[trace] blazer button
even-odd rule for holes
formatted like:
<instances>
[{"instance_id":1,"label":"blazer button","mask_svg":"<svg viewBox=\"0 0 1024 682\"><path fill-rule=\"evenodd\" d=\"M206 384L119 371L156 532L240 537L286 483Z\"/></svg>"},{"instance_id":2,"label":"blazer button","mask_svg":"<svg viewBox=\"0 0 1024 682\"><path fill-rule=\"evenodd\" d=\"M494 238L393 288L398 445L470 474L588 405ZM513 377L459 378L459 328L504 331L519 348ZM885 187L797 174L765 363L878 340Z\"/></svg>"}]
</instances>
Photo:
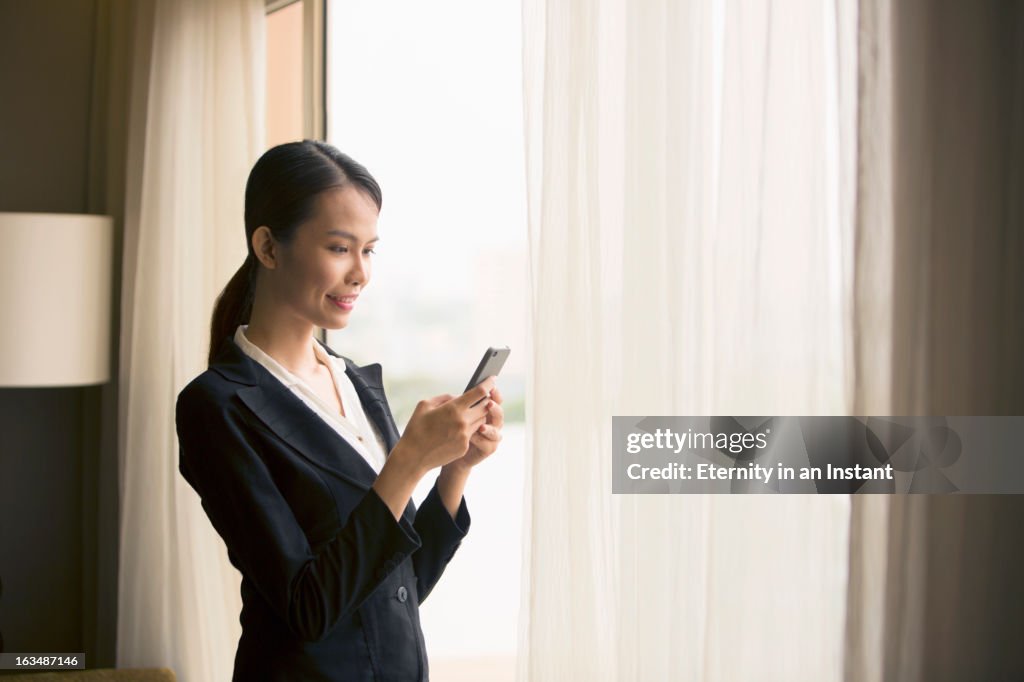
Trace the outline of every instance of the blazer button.
<instances>
[{"instance_id":1,"label":"blazer button","mask_svg":"<svg viewBox=\"0 0 1024 682\"><path fill-rule=\"evenodd\" d=\"M401 602L406 602L408 594L405 586L400 586L397 591L397 599Z\"/></svg>"}]
</instances>

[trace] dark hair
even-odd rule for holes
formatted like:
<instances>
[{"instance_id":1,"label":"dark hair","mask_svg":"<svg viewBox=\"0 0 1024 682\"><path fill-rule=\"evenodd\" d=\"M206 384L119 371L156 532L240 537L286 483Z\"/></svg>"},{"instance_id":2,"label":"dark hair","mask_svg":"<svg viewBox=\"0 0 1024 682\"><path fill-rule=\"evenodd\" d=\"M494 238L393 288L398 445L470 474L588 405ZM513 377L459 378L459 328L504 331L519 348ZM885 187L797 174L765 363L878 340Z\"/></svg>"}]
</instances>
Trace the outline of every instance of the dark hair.
<instances>
[{"instance_id":1,"label":"dark hair","mask_svg":"<svg viewBox=\"0 0 1024 682\"><path fill-rule=\"evenodd\" d=\"M298 226L311 218L315 210L317 196L327 190L353 185L368 195L375 203L379 211L382 205L382 195L379 185L365 167L325 142L306 139L300 142L285 143L267 150L257 161L250 172L245 189L244 221L248 256L217 298L212 315L208 365L212 363L223 345L241 324L247 324L250 318L259 263L253 253L251 236L259 226L266 225L277 241L287 245L293 240Z\"/></svg>"}]
</instances>

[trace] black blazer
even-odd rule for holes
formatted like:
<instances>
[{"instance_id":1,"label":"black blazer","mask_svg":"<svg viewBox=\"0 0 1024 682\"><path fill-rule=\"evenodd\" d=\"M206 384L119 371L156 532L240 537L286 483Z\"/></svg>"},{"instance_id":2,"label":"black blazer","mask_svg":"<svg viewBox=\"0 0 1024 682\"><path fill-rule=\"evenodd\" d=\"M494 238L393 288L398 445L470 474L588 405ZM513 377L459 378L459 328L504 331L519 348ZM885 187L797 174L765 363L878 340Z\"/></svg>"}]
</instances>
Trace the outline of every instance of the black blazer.
<instances>
[{"instance_id":1,"label":"black blazer","mask_svg":"<svg viewBox=\"0 0 1024 682\"><path fill-rule=\"evenodd\" d=\"M371 487L377 474L356 451L300 399L227 336L214 362L178 394L176 411L180 472L201 498L203 508L227 546L230 561L241 572L242 632L234 663L234 680L428 680L428 665L418 606L432 589L469 529L470 519L464 498L454 521L440 499L436 483L417 510L411 499L400 522ZM382 387L380 364L359 367L321 343L330 354L343 359L366 414L379 429L389 453L400 437Z\"/></svg>"}]
</instances>

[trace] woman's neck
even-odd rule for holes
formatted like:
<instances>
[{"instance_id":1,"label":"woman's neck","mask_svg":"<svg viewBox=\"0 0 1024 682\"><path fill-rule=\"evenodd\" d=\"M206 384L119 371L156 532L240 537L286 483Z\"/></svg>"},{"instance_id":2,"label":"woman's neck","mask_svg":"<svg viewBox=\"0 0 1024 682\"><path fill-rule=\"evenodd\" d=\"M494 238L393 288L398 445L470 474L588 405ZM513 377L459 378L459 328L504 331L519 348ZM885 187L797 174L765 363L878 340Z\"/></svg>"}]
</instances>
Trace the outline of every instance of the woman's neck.
<instances>
[{"instance_id":1,"label":"woman's neck","mask_svg":"<svg viewBox=\"0 0 1024 682\"><path fill-rule=\"evenodd\" d=\"M247 339L292 373L301 376L309 376L318 373L320 363L313 349L315 327L311 325L297 325L293 322L288 324L269 322L263 318L257 317L255 312L244 332Z\"/></svg>"}]
</instances>

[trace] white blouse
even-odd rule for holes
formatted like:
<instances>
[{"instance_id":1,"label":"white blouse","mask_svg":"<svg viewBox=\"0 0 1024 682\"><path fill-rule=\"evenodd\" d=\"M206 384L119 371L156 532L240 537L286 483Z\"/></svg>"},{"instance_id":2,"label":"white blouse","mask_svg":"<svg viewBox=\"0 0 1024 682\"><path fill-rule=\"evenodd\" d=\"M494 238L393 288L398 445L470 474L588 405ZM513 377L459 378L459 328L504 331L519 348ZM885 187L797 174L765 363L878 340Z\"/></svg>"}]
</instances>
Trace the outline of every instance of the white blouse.
<instances>
[{"instance_id":1,"label":"white blouse","mask_svg":"<svg viewBox=\"0 0 1024 682\"><path fill-rule=\"evenodd\" d=\"M314 338L313 348L317 358L329 369L346 415L340 414L320 398L306 382L288 370L257 346L247 339L244 333L248 325L239 325L234 336L234 341L247 355L261 364L315 412L359 453L379 475L386 459L386 445L376 426L367 418L354 386L346 373L345 360L329 355Z\"/></svg>"}]
</instances>

